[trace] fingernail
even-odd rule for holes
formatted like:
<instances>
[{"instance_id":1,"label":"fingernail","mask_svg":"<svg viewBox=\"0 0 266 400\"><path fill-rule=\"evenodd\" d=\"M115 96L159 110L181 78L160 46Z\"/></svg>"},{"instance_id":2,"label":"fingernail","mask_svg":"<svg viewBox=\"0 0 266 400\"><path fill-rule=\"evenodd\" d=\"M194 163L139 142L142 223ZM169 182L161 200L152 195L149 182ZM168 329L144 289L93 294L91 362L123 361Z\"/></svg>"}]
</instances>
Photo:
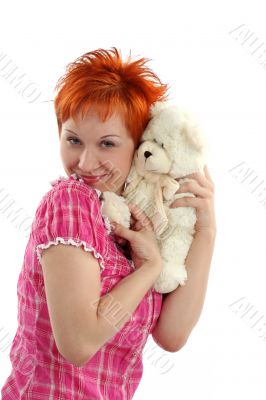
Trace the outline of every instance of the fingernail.
<instances>
[{"instance_id":1,"label":"fingernail","mask_svg":"<svg viewBox=\"0 0 266 400\"><path fill-rule=\"evenodd\" d=\"M114 223L109 224L111 225L111 230L115 230L116 226L116 224Z\"/></svg>"}]
</instances>

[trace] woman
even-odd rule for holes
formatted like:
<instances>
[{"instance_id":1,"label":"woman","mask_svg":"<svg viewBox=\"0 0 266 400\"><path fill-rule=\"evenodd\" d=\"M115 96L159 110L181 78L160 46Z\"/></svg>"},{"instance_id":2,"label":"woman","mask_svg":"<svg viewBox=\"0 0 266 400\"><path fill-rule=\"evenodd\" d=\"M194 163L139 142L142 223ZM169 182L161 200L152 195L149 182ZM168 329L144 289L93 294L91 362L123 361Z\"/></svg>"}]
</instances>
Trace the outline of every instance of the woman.
<instances>
[{"instance_id":1,"label":"woman","mask_svg":"<svg viewBox=\"0 0 266 400\"><path fill-rule=\"evenodd\" d=\"M197 197L176 200L172 206L194 206L198 216L195 237L187 258L188 280L187 284L164 296L152 288L162 269L162 261L151 222L143 212L131 203L131 228L127 229L117 224L111 228L107 220L101 214L101 192L107 190L121 194L140 137L149 119L149 109L154 102L166 99L167 88L146 65L147 59L123 61L116 47L109 50L100 49L85 54L69 65L66 74L58 81L55 105L60 141L60 154L67 177L61 177L52 183L52 189L44 195L37 209L18 282L18 327L10 352L12 370L2 390L2 400L21 399L132 399L143 373L142 352L150 332L160 347L169 352L178 351L185 343L200 314L205 295L216 230L213 206L213 184L206 167L205 174L193 174L195 181L184 184L180 190L193 192ZM129 255L120 245L129 243Z\"/></svg>"}]
</instances>

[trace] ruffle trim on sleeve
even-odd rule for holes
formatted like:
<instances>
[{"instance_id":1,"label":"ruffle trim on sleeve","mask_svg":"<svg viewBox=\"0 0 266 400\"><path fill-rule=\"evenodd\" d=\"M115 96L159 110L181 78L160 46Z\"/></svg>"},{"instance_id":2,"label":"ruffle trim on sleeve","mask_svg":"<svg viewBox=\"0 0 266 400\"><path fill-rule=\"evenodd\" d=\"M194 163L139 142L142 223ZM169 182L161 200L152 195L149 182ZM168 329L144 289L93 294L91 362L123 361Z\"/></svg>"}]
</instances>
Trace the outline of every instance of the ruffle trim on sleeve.
<instances>
[{"instance_id":1,"label":"ruffle trim on sleeve","mask_svg":"<svg viewBox=\"0 0 266 400\"><path fill-rule=\"evenodd\" d=\"M46 249L50 247L52 245L57 245L61 243L69 245L70 244L79 247L83 245L85 251L93 252L94 257L100 259L99 263L102 271L105 269L104 262L102 255L97 252L93 247L87 247L87 243L81 240L77 239L76 240L72 239L65 239L61 237L57 237L54 241L50 241L46 244L40 244L36 246L36 250L38 261L41 262L41 258L40 249Z\"/></svg>"},{"instance_id":2,"label":"ruffle trim on sleeve","mask_svg":"<svg viewBox=\"0 0 266 400\"><path fill-rule=\"evenodd\" d=\"M103 213L104 200L101 200L101 214L103 218L105 227L109 235L110 233L111 235L112 230L111 229L111 224L109 219L108 216Z\"/></svg>"},{"instance_id":3,"label":"ruffle trim on sleeve","mask_svg":"<svg viewBox=\"0 0 266 400\"><path fill-rule=\"evenodd\" d=\"M99 190L95 188L93 188L97 194L98 197L101 203L101 207L100 210L102 217L104 221L104 224L108 234L111 234L112 230L111 229L111 224L109 219L108 216L103 213L104 200L103 200L102 196L102 192Z\"/></svg>"},{"instance_id":4,"label":"ruffle trim on sleeve","mask_svg":"<svg viewBox=\"0 0 266 400\"><path fill-rule=\"evenodd\" d=\"M51 180L49 182L51 186L55 186L56 183L60 181L66 180L69 178L60 175L57 179Z\"/></svg>"}]
</instances>

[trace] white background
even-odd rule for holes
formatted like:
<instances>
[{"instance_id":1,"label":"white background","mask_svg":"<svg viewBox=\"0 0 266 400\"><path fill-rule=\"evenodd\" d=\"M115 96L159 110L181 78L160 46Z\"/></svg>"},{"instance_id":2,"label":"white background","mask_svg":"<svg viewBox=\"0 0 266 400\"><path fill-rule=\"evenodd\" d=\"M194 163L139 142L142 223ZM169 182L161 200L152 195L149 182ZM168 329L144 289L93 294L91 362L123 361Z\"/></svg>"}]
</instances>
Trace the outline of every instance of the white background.
<instances>
[{"instance_id":1,"label":"white background","mask_svg":"<svg viewBox=\"0 0 266 400\"><path fill-rule=\"evenodd\" d=\"M206 400L239 399L265 399L266 314L265 291L265 232L266 208L262 201L266 196L265 139L266 127L265 107L266 69L261 62L266 59L264 41L266 42L265 14L262 1L162 1L103 1L93 2L77 0L73 2L57 1L52 4L29 1L10 1L1 6L0 49L36 87L41 95L34 103L26 94L21 94L0 73L0 202L4 193L14 200L13 210L22 208L29 225L42 196L50 189L49 181L64 173L59 154L58 134L52 102L56 81L64 73L66 64L88 51L116 46L126 58L130 51L135 57L143 56L151 59L149 65L160 77L162 81L170 84L171 99L194 112L207 134L211 147L211 156L207 164L215 185L215 205L218 231L203 311L185 346L177 353L167 353L157 347L157 363L144 355L144 374L133 399L202 399ZM23 229L18 229L5 212L0 211L0 218L0 361L0 387L10 373L9 349L17 328L17 281L22 265L27 238ZM167 373L163 373L159 357L163 355L175 366ZM243 179L247 170L252 172L256 183ZM252 39L248 42L243 41L249 31ZM254 187L261 182L261 193ZM251 55L260 43L262 48ZM260 322L251 327L260 317ZM236 168L242 162L243 168Z\"/></svg>"}]
</instances>

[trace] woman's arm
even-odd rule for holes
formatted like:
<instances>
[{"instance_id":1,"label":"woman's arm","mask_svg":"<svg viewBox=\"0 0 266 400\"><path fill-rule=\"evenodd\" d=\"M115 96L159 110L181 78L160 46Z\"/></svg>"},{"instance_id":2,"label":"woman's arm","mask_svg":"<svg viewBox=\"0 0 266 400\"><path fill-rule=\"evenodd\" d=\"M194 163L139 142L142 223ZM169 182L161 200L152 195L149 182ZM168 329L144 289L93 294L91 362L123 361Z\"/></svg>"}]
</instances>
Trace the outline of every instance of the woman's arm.
<instances>
[{"instance_id":1,"label":"woman's arm","mask_svg":"<svg viewBox=\"0 0 266 400\"><path fill-rule=\"evenodd\" d=\"M194 179L194 182L187 182L183 183L177 193L186 192L192 192L196 197L185 197L176 200L172 203L171 207L186 206L195 207L197 216L194 238L185 261L188 277L185 285L177 287L174 291L165 295L159 319L153 330L153 338L160 346L174 352L179 350L186 342L201 313L203 306L207 287L209 271L214 248L216 233L216 227L214 207L214 185L206 165L204 168L204 174L197 173L186 176Z\"/></svg>"},{"instance_id":2,"label":"woman's arm","mask_svg":"<svg viewBox=\"0 0 266 400\"><path fill-rule=\"evenodd\" d=\"M125 277L113 287L110 292L95 301L91 302L91 306L97 309L97 319L93 353L97 352L102 345L116 334L129 319L147 292L152 287L162 271L162 261L152 223L143 211L133 204L129 203L129 207L132 214L132 229L128 229L121 225L112 223L112 230L115 236L126 239L130 244L130 251L136 270L128 276ZM133 345L143 334L141 330L135 329L127 335L128 346ZM86 358L91 358L93 354L88 350Z\"/></svg>"},{"instance_id":3,"label":"woman's arm","mask_svg":"<svg viewBox=\"0 0 266 400\"><path fill-rule=\"evenodd\" d=\"M153 285L160 275L161 269L160 265L152 264L147 262L124 278L108 293L100 298L100 300L97 304L97 312L98 324L97 328L98 334L98 349L108 340L116 334L129 319L147 292Z\"/></svg>"},{"instance_id":4,"label":"woman's arm","mask_svg":"<svg viewBox=\"0 0 266 400\"><path fill-rule=\"evenodd\" d=\"M157 344L171 352L178 351L186 342L193 328L197 323L203 307L207 286L209 273L214 247L215 237L215 233L210 231L196 234L193 241L186 259L186 265L188 277L186 285L177 287L175 290L165 295L164 298L160 316L154 328L152 335Z\"/></svg>"}]
</instances>

